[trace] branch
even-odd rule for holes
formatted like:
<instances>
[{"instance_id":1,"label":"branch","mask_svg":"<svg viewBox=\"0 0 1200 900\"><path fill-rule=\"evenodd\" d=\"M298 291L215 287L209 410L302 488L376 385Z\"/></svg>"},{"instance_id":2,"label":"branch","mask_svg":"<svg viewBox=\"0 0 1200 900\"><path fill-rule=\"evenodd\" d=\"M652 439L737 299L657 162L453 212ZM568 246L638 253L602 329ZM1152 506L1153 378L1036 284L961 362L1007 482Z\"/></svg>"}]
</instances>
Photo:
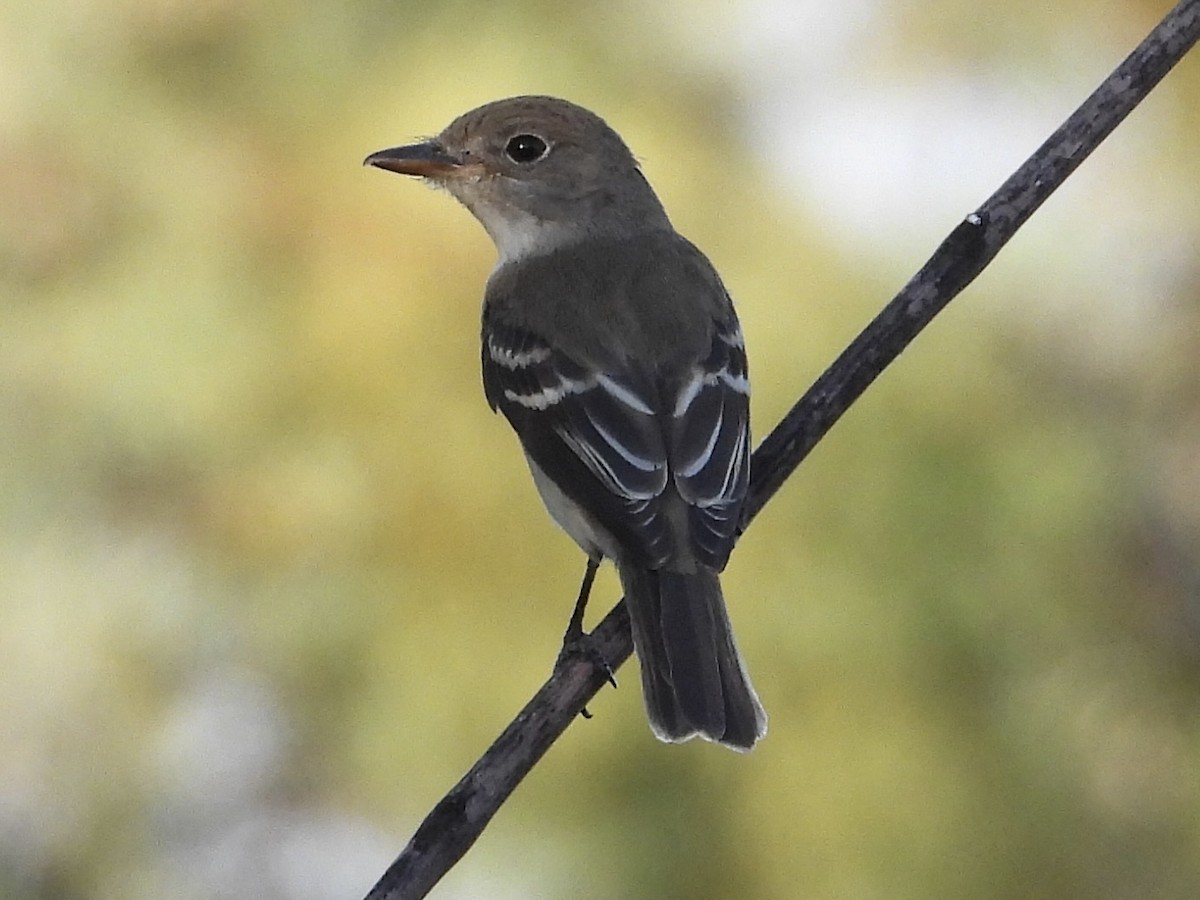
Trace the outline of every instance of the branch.
<instances>
[{"instance_id":1,"label":"branch","mask_svg":"<svg viewBox=\"0 0 1200 900\"><path fill-rule=\"evenodd\" d=\"M937 314L981 272L1018 229L1175 65L1200 37L1200 0L1182 0L1129 56L1035 153L981 206L960 223L913 278L823 374L753 454L751 488L742 512L742 532L811 450L855 400ZM432 810L403 851L367 896L366 900L413 900L424 896L471 846L503 802L607 680L606 672L587 658L577 655L560 660L550 678L467 774ZM615 671L632 652L628 615L620 602L592 632L599 650Z\"/></svg>"},{"instance_id":2,"label":"branch","mask_svg":"<svg viewBox=\"0 0 1200 900\"><path fill-rule=\"evenodd\" d=\"M985 268L1017 230L1139 103L1196 42L1200 32L1200 1L1182 0L1122 63L992 196L954 230L921 269L817 381L754 452L750 493L743 508L742 531L752 520L815 445L884 368L902 352L918 333Z\"/></svg>"}]
</instances>

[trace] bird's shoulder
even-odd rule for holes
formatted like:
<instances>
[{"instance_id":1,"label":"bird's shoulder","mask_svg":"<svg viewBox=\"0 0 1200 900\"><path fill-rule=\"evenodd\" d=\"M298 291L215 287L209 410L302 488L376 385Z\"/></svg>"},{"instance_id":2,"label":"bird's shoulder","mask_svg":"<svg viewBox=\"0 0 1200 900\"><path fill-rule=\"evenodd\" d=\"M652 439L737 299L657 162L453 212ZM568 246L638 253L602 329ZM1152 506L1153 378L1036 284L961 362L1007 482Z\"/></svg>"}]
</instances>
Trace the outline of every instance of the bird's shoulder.
<instances>
[{"instance_id":1,"label":"bird's shoulder","mask_svg":"<svg viewBox=\"0 0 1200 900\"><path fill-rule=\"evenodd\" d=\"M700 250L674 231L658 230L617 238L593 238L540 255L509 261L492 273L485 295L485 323L529 333L553 341L560 350L583 363L605 367L619 365L622 359L655 359L666 368L687 368L708 352L716 325L736 321L732 304L716 270Z\"/></svg>"}]
</instances>

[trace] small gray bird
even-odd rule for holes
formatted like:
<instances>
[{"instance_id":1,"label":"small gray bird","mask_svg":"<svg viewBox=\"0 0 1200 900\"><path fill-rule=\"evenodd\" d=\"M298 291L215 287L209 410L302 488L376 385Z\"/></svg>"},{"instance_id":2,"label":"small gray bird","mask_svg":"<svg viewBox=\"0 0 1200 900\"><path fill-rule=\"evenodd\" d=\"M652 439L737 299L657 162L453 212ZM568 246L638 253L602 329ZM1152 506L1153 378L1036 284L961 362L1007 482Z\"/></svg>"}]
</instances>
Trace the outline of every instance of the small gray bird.
<instances>
[{"instance_id":1,"label":"small gray bird","mask_svg":"<svg viewBox=\"0 0 1200 900\"><path fill-rule=\"evenodd\" d=\"M597 565L605 556L615 563L625 592L651 729L662 741L683 741L697 735L745 751L765 734L766 717L735 644L718 577L731 551L749 476L749 385L743 336L729 296L708 258L676 232L626 144L600 117L576 105L551 97L525 96L493 102L462 115L432 140L373 153L365 164L426 179L447 189L483 223L500 255L485 289L482 335L483 380L488 403L507 417L523 446L537 488L551 515L590 558L568 637L581 635L582 609Z\"/></svg>"}]
</instances>

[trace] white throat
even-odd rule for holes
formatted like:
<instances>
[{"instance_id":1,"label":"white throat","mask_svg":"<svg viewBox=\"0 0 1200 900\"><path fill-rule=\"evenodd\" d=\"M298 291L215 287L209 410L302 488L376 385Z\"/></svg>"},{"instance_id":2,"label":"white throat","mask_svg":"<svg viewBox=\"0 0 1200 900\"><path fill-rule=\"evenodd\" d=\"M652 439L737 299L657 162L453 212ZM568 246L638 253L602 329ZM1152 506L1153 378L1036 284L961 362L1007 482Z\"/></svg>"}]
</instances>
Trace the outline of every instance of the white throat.
<instances>
[{"instance_id":1,"label":"white throat","mask_svg":"<svg viewBox=\"0 0 1200 900\"><path fill-rule=\"evenodd\" d=\"M561 222L539 218L519 205L507 201L505 191L497 189L498 185L479 179L465 181L450 181L445 186L478 219L494 242L498 253L497 268L529 257L544 255L579 237L580 229Z\"/></svg>"},{"instance_id":2,"label":"white throat","mask_svg":"<svg viewBox=\"0 0 1200 900\"><path fill-rule=\"evenodd\" d=\"M560 223L540 219L522 210L512 207L501 210L489 204L476 204L471 210L481 223L495 244L498 254L497 267L529 257L548 254L575 237L574 230Z\"/></svg>"}]
</instances>

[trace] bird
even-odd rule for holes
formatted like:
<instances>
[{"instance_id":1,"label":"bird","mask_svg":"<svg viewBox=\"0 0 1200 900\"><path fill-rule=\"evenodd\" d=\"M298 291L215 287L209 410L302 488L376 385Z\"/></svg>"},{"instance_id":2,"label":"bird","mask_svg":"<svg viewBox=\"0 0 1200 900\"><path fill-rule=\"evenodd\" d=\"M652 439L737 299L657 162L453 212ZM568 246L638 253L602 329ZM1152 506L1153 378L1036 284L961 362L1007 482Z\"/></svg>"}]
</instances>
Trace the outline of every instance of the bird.
<instances>
[{"instance_id":1,"label":"bird","mask_svg":"<svg viewBox=\"0 0 1200 900\"><path fill-rule=\"evenodd\" d=\"M745 752L765 736L767 719L735 641L719 578L732 550L749 481L750 450L749 383L744 336L729 294L708 257L677 232L627 144L599 115L564 99L529 95L493 101L458 116L436 137L371 153L363 164L424 180L449 192L478 219L496 246L497 260L484 288L481 358L485 398L514 428L541 498L553 519L587 555L587 569L567 635L582 636L582 613L596 568L604 558L615 563L629 612L647 716L654 736L669 743L698 737Z\"/></svg>"}]
</instances>

